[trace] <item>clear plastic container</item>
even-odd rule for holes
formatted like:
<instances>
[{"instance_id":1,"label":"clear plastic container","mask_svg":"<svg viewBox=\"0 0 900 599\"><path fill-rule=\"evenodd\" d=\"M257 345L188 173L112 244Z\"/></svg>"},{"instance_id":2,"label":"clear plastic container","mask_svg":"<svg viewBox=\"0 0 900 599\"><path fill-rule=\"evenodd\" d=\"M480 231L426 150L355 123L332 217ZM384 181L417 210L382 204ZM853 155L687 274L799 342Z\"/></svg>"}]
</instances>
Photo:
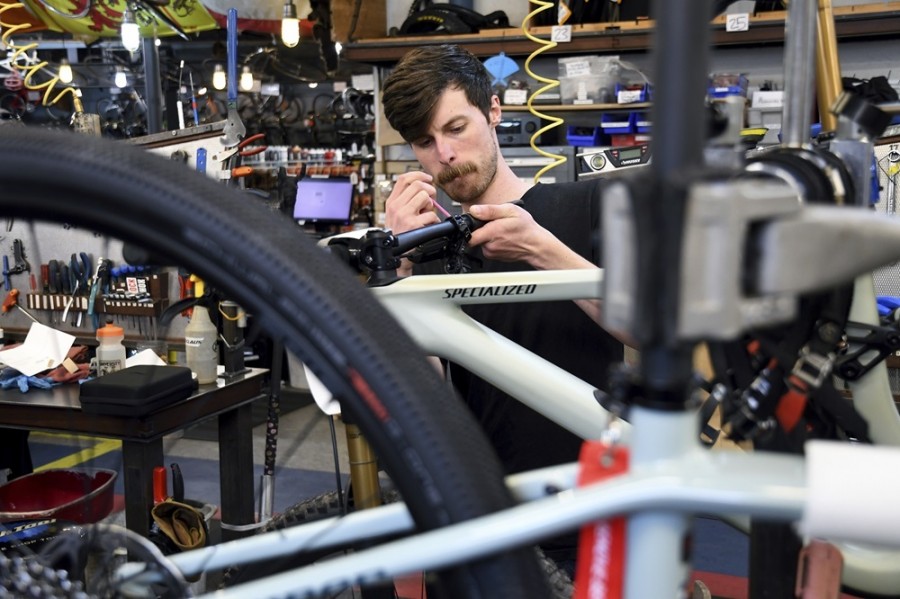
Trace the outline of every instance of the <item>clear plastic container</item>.
<instances>
[{"instance_id":1,"label":"clear plastic container","mask_svg":"<svg viewBox=\"0 0 900 599\"><path fill-rule=\"evenodd\" d=\"M126 353L126 349L123 344L124 336L124 328L115 325L108 321L106 325L98 329L96 333L98 344L96 352L96 368L97 376L101 376L125 368Z\"/></svg>"}]
</instances>

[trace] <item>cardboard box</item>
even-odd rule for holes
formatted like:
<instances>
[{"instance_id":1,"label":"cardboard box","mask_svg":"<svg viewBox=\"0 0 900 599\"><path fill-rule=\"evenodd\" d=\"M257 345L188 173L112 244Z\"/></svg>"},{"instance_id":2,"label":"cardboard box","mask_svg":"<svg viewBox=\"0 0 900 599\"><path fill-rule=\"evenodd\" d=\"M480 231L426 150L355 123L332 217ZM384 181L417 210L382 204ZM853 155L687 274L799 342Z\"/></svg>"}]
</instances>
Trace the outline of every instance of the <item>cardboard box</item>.
<instances>
[{"instance_id":1,"label":"cardboard box","mask_svg":"<svg viewBox=\"0 0 900 599\"><path fill-rule=\"evenodd\" d=\"M360 2L353 0L331 0L332 30L333 39L342 43L363 39L387 37L387 19L386 0L364 0ZM355 28L351 33L350 29L354 21L354 11L359 4L360 11L356 21Z\"/></svg>"}]
</instances>

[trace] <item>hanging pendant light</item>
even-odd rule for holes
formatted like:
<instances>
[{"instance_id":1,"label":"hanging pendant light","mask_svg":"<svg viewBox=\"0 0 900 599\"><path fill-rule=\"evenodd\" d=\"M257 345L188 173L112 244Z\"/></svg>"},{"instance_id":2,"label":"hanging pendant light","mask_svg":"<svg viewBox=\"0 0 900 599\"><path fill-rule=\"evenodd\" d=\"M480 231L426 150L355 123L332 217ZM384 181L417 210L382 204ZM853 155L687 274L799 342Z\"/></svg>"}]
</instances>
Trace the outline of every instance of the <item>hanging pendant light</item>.
<instances>
[{"instance_id":1,"label":"hanging pendant light","mask_svg":"<svg viewBox=\"0 0 900 599\"><path fill-rule=\"evenodd\" d=\"M122 43L126 50L133 52L137 51L140 46L141 37L139 27L136 21L133 10L128 6L124 13L121 25L121 37Z\"/></svg>"},{"instance_id":2,"label":"hanging pendant light","mask_svg":"<svg viewBox=\"0 0 900 599\"><path fill-rule=\"evenodd\" d=\"M60 63L58 74L59 79L61 83L68 84L72 83L73 79L73 71L71 66L67 59L63 58Z\"/></svg>"},{"instance_id":3,"label":"hanging pendant light","mask_svg":"<svg viewBox=\"0 0 900 599\"><path fill-rule=\"evenodd\" d=\"M226 74L222 65L217 63L214 68L214 71L212 79L212 84L215 90L224 90L227 84Z\"/></svg>"},{"instance_id":4,"label":"hanging pendant light","mask_svg":"<svg viewBox=\"0 0 900 599\"><path fill-rule=\"evenodd\" d=\"M254 79L251 71L249 66L244 66L240 77L239 84L240 89L244 91L252 91L254 83Z\"/></svg>"},{"instance_id":5,"label":"hanging pendant light","mask_svg":"<svg viewBox=\"0 0 900 599\"><path fill-rule=\"evenodd\" d=\"M297 16L297 10L295 5L292 0L286 0L284 6L283 17L281 25L281 35L283 44L288 47L295 47L299 42L300 37L299 20Z\"/></svg>"}]
</instances>

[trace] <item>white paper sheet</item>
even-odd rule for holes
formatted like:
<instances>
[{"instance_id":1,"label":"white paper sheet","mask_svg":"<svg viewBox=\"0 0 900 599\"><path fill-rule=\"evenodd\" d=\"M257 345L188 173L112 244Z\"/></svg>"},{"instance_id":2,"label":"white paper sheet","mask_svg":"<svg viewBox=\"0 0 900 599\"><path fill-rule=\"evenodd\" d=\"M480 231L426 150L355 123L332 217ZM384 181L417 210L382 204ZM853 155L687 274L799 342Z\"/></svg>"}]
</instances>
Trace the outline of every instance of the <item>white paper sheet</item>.
<instances>
[{"instance_id":1,"label":"white paper sheet","mask_svg":"<svg viewBox=\"0 0 900 599\"><path fill-rule=\"evenodd\" d=\"M33 321L23 344L0 352L0 362L18 371L27 376L32 376L43 371L54 368L62 363L77 337Z\"/></svg>"},{"instance_id":2,"label":"white paper sheet","mask_svg":"<svg viewBox=\"0 0 900 599\"><path fill-rule=\"evenodd\" d=\"M151 349L148 348L141 351L126 359L125 367L129 367L137 365L166 365L166 362L162 360L158 354Z\"/></svg>"},{"instance_id":3,"label":"white paper sheet","mask_svg":"<svg viewBox=\"0 0 900 599\"><path fill-rule=\"evenodd\" d=\"M304 363L303 367L309 386L310 393L318 407L327 415L335 415L341 413L340 403L333 396L327 388L313 373Z\"/></svg>"}]
</instances>

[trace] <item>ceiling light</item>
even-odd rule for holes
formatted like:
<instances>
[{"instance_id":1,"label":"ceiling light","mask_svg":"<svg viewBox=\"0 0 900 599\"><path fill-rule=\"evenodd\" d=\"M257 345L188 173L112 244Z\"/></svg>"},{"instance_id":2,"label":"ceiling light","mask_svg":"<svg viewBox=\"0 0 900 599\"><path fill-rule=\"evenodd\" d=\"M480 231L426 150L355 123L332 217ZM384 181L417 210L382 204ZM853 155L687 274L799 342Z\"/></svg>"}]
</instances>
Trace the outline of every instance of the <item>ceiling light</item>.
<instances>
[{"instance_id":1,"label":"ceiling light","mask_svg":"<svg viewBox=\"0 0 900 599\"><path fill-rule=\"evenodd\" d=\"M140 46L141 37L139 27L136 22L134 13L131 8L126 8L123 17L121 25L121 35L122 43L126 50L133 52L137 51Z\"/></svg>"},{"instance_id":2,"label":"ceiling light","mask_svg":"<svg viewBox=\"0 0 900 599\"><path fill-rule=\"evenodd\" d=\"M246 91L252 91L254 83L254 79L251 71L249 66L244 66L240 77L239 84L241 90Z\"/></svg>"},{"instance_id":3,"label":"ceiling light","mask_svg":"<svg viewBox=\"0 0 900 599\"><path fill-rule=\"evenodd\" d=\"M297 10L292 0L286 0L284 6L283 17L281 25L281 35L283 44L288 47L294 47L299 43L300 35L300 25L297 16Z\"/></svg>"},{"instance_id":4,"label":"ceiling light","mask_svg":"<svg viewBox=\"0 0 900 599\"><path fill-rule=\"evenodd\" d=\"M213 87L217 90L224 90L227 84L226 74L222 65L220 64L216 64L214 70L212 81Z\"/></svg>"},{"instance_id":5,"label":"ceiling light","mask_svg":"<svg viewBox=\"0 0 900 599\"><path fill-rule=\"evenodd\" d=\"M119 88L124 88L127 84L127 77L125 72L122 67L117 67L116 70L114 80L115 85Z\"/></svg>"},{"instance_id":6,"label":"ceiling light","mask_svg":"<svg viewBox=\"0 0 900 599\"><path fill-rule=\"evenodd\" d=\"M58 75L60 81L65 84L70 84L73 80L73 71L71 66L67 59L61 59Z\"/></svg>"}]
</instances>

